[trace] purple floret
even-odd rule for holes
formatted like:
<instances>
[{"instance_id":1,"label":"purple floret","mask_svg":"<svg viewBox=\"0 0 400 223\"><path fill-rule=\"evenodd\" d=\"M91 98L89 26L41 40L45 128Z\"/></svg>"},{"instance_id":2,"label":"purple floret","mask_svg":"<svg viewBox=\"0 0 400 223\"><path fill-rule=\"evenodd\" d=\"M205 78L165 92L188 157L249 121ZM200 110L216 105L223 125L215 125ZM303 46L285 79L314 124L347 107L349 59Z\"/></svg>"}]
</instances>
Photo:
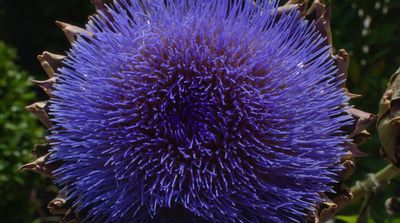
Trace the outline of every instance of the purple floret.
<instances>
[{"instance_id":1,"label":"purple floret","mask_svg":"<svg viewBox=\"0 0 400 223\"><path fill-rule=\"evenodd\" d=\"M169 0L141 1L121 0L109 9L109 14L100 13L86 26L93 36L80 36L69 53L64 66L59 70L50 109L55 125L49 138L53 143L51 162L63 162L55 172L56 182L83 218L83 222L193 223L208 222L219 223L304 222L307 214L321 201L320 194L331 190L332 184L337 181L338 161L345 153L344 145L348 138L339 130L348 123L349 117L344 114L348 99L336 76L336 67L330 56L331 51L313 25L300 17L296 11L277 16L277 2L263 1L254 4L250 1L208 0L187 1Z\"/></svg>"}]
</instances>

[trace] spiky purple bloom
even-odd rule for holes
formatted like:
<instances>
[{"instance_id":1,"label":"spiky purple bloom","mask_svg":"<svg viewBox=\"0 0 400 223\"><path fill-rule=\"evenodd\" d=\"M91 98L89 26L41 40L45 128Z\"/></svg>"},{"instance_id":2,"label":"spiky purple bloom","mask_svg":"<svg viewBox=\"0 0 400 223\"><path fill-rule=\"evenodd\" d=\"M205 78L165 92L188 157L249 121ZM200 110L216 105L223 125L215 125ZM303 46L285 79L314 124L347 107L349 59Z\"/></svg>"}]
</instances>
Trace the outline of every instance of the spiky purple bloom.
<instances>
[{"instance_id":1,"label":"spiky purple bloom","mask_svg":"<svg viewBox=\"0 0 400 223\"><path fill-rule=\"evenodd\" d=\"M49 138L53 143L51 161L63 163L55 172L56 180L86 222L216 222L302 222L321 200L320 193L329 191L339 169L336 164L344 152L343 145L347 139L340 130L349 118L344 114L347 98L336 76L336 68L330 56L331 50L312 25L300 17L296 11L277 16L277 2L264 1L254 4L249 1L207 0L177 1L173 0L141 2L130 0L121 0L111 7L108 15L101 12L88 24L87 29L93 36L80 36L70 52L63 68L58 71L56 89L51 100L51 113L55 125Z\"/></svg>"}]
</instances>

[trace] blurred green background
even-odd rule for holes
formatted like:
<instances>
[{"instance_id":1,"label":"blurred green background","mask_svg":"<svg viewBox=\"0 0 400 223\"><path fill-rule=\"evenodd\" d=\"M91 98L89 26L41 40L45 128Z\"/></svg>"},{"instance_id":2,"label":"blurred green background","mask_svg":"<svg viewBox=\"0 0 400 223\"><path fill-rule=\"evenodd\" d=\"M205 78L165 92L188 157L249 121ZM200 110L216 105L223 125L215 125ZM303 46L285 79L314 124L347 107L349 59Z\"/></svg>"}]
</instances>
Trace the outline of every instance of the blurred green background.
<instances>
[{"instance_id":1,"label":"blurred green background","mask_svg":"<svg viewBox=\"0 0 400 223\"><path fill-rule=\"evenodd\" d=\"M0 222L22 223L29 222L57 222L56 218L50 216L47 210L46 205L56 193L56 188L47 180L36 174L16 171L20 165L34 158L30 152L34 144L44 142L45 128L30 114L24 111L24 106L36 101L46 99L46 95L27 81L32 78L42 80L47 78L35 56L45 50L57 53L64 53L69 46L62 32L55 26L54 21L59 20L78 25L84 25L88 15L94 13L94 9L87 0L0 0ZM400 64L400 0L333 0L329 2L333 8L332 28L334 36L334 45L336 49L346 48L351 56L350 71L348 81L349 88L351 92L363 95L363 97L352 101L354 105L366 111L377 113L379 100L386 87L387 80ZM373 135L373 139L360 148L370 156L357 159L357 169L353 177L349 182L353 183L364 178L367 173L376 172L387 164L378 157L379 144L374 126L371 126L370 131ZM396 179L383 191L379 192L373 203L370 222L383 223L400 222L399 215L390 216L385 212L384 201L392 195L400 196L400 180ZM337 222L354 222L360 204L351 206L342 212Z\"/></svg>"}]
</instances>

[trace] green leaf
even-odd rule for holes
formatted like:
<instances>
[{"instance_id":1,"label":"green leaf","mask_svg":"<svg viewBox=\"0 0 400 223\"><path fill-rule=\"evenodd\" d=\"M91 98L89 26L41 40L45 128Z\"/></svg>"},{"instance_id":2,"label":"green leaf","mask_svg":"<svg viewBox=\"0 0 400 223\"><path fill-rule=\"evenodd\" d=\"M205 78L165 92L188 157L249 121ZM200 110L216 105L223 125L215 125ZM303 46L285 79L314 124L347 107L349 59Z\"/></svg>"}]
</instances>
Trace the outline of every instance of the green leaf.
<instances>
[{"instance_id":1,"label":"green leaf","mask_svg":"<svg viewBox=\"0 0 400 223\"><path fill-rule=\"evenodd\" d=\"M335 217L337 218L335 219L343 221L347 223L356 223L357 221L358 215L352 215L348 216L340 215ZM371 218L369 218L368 221L368 223L375 223L375 221Z\"/></svg>"}]
</instances>

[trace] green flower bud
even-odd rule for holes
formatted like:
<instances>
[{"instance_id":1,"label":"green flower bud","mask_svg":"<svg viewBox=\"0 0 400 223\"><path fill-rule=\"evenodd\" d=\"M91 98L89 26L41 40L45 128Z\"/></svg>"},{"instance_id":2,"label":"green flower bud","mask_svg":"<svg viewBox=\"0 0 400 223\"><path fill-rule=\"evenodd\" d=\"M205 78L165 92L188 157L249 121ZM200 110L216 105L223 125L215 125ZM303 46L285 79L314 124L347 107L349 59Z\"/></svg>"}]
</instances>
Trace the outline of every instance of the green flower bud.
<instances>
[{"instance_id":1,"label":"green flower bud","mask_svg":"<svg viewBox=\"0 0 400 223\"><path fill-rule=\"evenodd\" d=\"M382 148L381 149L381 156L386 160L392 163L397 166L399 166L400 153L399 144L400 122L400 80L399 76L400 72L400 67L392 76L389 81L388 86L380 102L380 104L378 116L377 127Z\"/></svg>"}]
</instances>

